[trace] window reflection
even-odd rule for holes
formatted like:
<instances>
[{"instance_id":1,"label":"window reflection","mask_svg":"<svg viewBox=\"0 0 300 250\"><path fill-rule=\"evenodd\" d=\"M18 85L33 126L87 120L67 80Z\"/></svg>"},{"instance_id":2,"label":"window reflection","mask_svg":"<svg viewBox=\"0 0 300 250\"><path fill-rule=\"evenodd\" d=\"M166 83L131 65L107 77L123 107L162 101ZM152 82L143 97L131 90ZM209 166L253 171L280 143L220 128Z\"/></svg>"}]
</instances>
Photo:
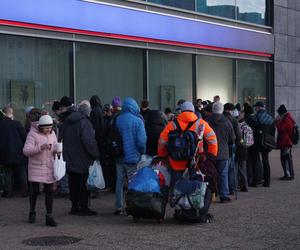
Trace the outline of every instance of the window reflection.
<instances>
[{"instance_id":1,"label":"window reflection","mask_svg":"<svg viewBox=\"0 0 300 250\"><path fill-rule=\"evenodd\" d=\"M266 1L264 0L237 0L238 14L238 20L255 23L264 25L265 23L266 5Z\"/></svg>"},{"instance_id":2,"label":"window reflection","mask_svg":"<svg viewBox=\"0 0 300 250\"><path fill-rule=\"evenodd\" d=\"M235 19L236 17L236 11L235 0L197 0L197 11L200 12L206 13L212 15Z\"/></svg>"}]
</instances>

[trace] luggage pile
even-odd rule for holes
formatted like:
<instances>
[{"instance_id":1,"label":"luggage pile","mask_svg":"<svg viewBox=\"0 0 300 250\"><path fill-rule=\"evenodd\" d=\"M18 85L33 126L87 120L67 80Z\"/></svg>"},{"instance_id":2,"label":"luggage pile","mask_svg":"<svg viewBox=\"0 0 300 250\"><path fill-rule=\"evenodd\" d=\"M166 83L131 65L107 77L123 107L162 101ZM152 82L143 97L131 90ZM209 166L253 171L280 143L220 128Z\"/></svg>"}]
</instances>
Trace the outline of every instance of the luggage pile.
<instances>
[{"instance_id":1,"label":"luggage pile","mask_svg":"<svg viewBox=\"0 0 300 250\"><path fill-rule=\"evenodd\" d=\"M126 202L127 206L126 211L128 215L132 215L134 222L141 218L150 219L155 219L159 222L162 223L164 219L165 215L166 206L168 199L170 180L170 174L167 166L164 162L156 159L154 163L153 161L150 166L146 166L139 169L132 177L128 183L128 191L126 197Z\"/></svg>"}]
</instances>

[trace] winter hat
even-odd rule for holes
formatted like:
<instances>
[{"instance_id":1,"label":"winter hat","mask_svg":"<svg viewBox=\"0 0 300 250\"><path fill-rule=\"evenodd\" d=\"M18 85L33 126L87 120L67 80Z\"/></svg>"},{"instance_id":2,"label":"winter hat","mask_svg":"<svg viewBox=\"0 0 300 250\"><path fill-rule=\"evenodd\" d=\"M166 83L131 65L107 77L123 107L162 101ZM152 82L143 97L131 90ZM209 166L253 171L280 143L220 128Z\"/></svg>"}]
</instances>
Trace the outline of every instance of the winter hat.
<instances>
[{"instance_id":1,"label":"winter hat","mask_svg":"<svg viewBox=\"0 0 300 250\"><path fill-rule=\"evenodd\" d=\"M265 106L265 104L263 102L259 101L255 103L254 107L259 107L264 108Z\"/></svg>"},{"instance_id":2,"label":"winter hat","mask_svg":"<svg viewBox=\"0 0 300 250\"><path fill-rule=\"evenodd\" d=\"M105 104L103 108L103 111L107 112L111 110L112 108L113 107L109 104Z\"/></svg>"},{"instance_id":3,"label":"winter hat","mask_svg":"<svg viewBox=\"0 0 300 250\"><path fill-rule=\"evenodd\" d=\"M181 112L188 111L196 112L195 111L194 105L190 102L186 101L180 105L180 108Z\"/></svg>"},{"instance_id":4,"label":"winter hat","mask_svg":"<svg viewBox=\"0 0 300 250\"><path fill-rule=\"evenodd\" d=\"M34 107L33 106L29 106L25 109L25 113L28 114L30 113L33 108L34 110Z\"/></svg>"},{"instance_id":5,"label":"winter hat","mask_svg":"<svg viewBox=\"0 0 300 250\"><path fill-rule=\"evenodd\" d=\"M286 113L288 112L284 104L282 104L282 106L281 104L277 110L278 114L281 116Z\"/></svg>"},{"instance_id":6,"label":"winter hat","mask_svg":"<svg viewBox=\"0 0 300 250\"><path fill-rule=\"evenodd\" d=\"M233 111L235 107L234 108L234 104L230 103L226 103L225 105L224 103L224 110L231 111Z\"/></svg>"},{"instance_id":7,"label":"winter hat","mask_svg":"<svg viewBox=\"0 0 300 250\"><path fill-rule=\"evenodd\" d=\"M111 106L112 104L113 108L121 107L122 106L122 102L120 97L119 96L115 96L112 101Z\"/></svg>"},{"instance_id":8,"label":"winter hat","mask_svg":"<svg viewBox=\"0 0 300 250\"><path fill-rule=\"evenodd\" d=\"M48 127L52 127L53 125L53 118L52 120L51 116L47 115L42 115L40 118L38 123L39 127L44 127L42 128Z\"/></svg>"},{"instance_id":9,"label":"winter hat","mask_svg":"<svg viewBox=\"0 0 300 250\"><path fill-rule=\"evenodd\" d=\"M224 110L224 107L222 103L220 102L216 102L213 104L212 111L213 113L222 114Z\"/></svg>"},{"instance_id":10,"label":"winter hat","mask_svg":"<svg viewBox=\"0 0 300 250\"><path fill-rule=\"evenodd\" d=\"M60 103L60 107L68 107L72 106L73 103L72 102L71 98L70 98L66 96L65 96L61 98Z\"/></svg>"}]
</instances>

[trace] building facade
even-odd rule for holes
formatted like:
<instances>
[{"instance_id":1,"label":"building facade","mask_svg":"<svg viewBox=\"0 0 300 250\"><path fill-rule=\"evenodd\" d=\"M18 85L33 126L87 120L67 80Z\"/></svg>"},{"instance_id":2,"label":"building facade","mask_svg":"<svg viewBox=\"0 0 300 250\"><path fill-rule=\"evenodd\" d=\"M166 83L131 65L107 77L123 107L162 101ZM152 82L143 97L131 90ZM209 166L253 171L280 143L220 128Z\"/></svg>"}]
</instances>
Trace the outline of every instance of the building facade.
<instances>
[{"instance_id":1,"label":"building facade","mask_svg":"<svg viewBox=\"0 0 300 250\"><path fill-rule=\"evenodd\" d=\"M174 110L178 99L194 100L198 98L211 100L215 94L221 96L221 101L238 103L264 101L272 113L279 104L284 103L300 118L300 102L297 101L298 85L300 86L299 26L296 21L300 19L299 15L300 5L298 1L244 0L116 0L22 0L1 0L0 8L0 107L12 102L18 111L18 115L22 116L27 105L50 109L52 101L64 95L72 96L76 103L97 93L104 103L110 103L115 94L124 98L130 95L139 101L145 98L149 99L152 108L164 110L167 106Z\"/></svg>"}]
</instances>

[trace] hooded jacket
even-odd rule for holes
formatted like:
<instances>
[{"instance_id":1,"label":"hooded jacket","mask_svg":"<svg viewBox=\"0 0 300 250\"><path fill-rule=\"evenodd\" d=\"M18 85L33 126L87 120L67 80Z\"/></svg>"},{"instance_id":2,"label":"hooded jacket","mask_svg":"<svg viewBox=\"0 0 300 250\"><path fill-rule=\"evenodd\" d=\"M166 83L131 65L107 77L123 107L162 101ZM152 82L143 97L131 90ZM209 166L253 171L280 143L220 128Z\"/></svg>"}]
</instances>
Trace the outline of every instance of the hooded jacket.
<instances>
[{"instance_id":1,"label":"hooded jacket","mask_svg":"<svg viewBox=\"0 0 300 250\"><path fill-rule=\"evenodd\" d=\"M123 144L123 149L124 155L121 161L127 164L136 164L140 160L141 154L144 154L146 150L146 142L147 138L144 124L143 119L140 114L140 109L136 101L132 98L127 98L123 103L122 110L121 114L116 118L116 126L122 138Z\"/></svg>"},{"instance_id":2,"label":"hooded jacket","mask_svg":"<svg viewBox=\"0 0 300 250\"><path fill-rule=\"evenodd\" d=\"M207 122L202 119L198 119L197 115L194 112L186 111L179 114L176 119L177 119L180 126L182 130L185 130L189 123L197 120L189 130L194 131L199 135L200 128L203 127L203 140L207 148L205 154L210 154L215 157L218 151L218 146L216 136L214 132ZM168 144L168 136L169 132L174 130L175 126L173 121L170 121L162 132L161 131L158 147L158 155L162 157L168 156L168 150L167 152ZM176 161L169 157L170 167L175 170L185 170L187 166L188 162L187 160Z\"/></svg>"},{"instance_id":3,"label":"hooded jacket","mask_svg":"<svg viewBox=\"0 0 300 250\"><path fill-rule=\"evenodd\" d=\"M218 151L217 160L228 160L229 158L229 145L231 145L235 143L235 135L234 130L231 123L224 115L215 113L206 119L209 124L213 129L216 134L218 143Z\"/></svg>"},{"instance_id":4,"label":"hooded jacket","mask_svg":"<svg viewBox=\"0 0 300 250\"><path fill-rule=\"evenodd\" d=\"M276 120L276 125L278 133L277 141L277 145L279 149L287 148L288 147L292 147L293 143L292 141L293 131L295 125L295 121L294 120L289 112L288 112L284 114L280 119Z\"/></svg>"},{"instance_id":5,"label":"hooded jacket","mask_svg":"<svg viewBox=\"0 0 300 250\"><path fill-rule=\"evenodd\" d=\"M73 111L68 115L64 121L61 134L63 143L63 156L66 163L67 172L70 172L82 174L88 174L89 165L90 167L94 160L99 160L99 153L96 140L95 139L95 133L93 127L91 123L85 116L78 112Z\"/></svg>"}]
</instances>

